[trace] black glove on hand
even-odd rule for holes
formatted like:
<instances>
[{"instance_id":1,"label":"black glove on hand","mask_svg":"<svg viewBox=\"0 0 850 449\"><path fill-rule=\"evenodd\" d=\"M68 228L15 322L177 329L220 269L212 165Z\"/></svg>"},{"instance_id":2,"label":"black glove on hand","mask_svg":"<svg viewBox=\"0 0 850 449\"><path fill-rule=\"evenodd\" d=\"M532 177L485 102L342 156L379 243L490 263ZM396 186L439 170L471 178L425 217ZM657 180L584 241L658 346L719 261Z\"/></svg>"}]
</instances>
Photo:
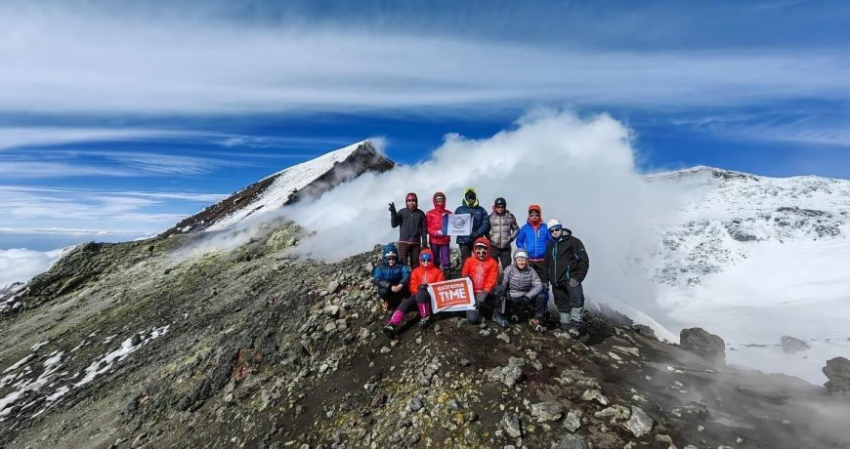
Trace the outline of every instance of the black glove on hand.
<instances>
[{"instance_id":1,"label":"black glove on hand","mask_svg":"<svg viewBox=\"0 0 850 449\"><path fill-rule=\"evenodd\" d=\"M389 203L389 211L394 214L396 214L396 208L394 202L390 202L392 203Z\"/></svg>"},{"instance_id":2,"label":"black glove on hand","mask_svg":"<svg viewBox=\"0 0 850 449\"><path fill-rule=\"evenodd\" d=\"M379 288L386 289L388 289L387 290L391 288L391 284L389 281L385 280L380 280L376 282L376 284Z\"/></svg>"},{"instance_id":3,"label":"black glove on hand","mask_svg":"<svg viewBox=\"0 0 850 449\"><path fill-rule=\"evenodd\" d=\"M572 278L570 278L569 283L569 287L574 288L579 286L581 284L576 279Z\"/></svg>"},{"instance_id":4,"label":"black glove on hand","mask_svg":"<svg viewBox=\"0 0 850 449\"><path fill-rule=\"evenodd\" d=\"M428 285L429 284L423 283L421 283L418 288L419 290L423 290L427 289Z\"/></svg>"}]
</instances>

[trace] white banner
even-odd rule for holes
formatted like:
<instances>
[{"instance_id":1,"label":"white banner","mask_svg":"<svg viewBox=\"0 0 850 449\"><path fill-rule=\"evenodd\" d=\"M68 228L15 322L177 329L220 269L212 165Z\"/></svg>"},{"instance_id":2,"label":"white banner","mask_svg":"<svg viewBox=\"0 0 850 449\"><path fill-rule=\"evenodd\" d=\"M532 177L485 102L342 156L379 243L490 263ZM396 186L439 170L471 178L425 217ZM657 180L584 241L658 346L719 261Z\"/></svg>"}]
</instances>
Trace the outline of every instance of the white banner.
<instances>
[{"instance_id":1,"label":"white banner","mask_svg":"<svg viewBox=\"0 0 850 449\"><path fill-rule=\"evenodd\" d=\"M434 313L443 312L449 312L471 310L475 309L475 299L472 282L469 278L462 278L429 284L428 289L431 299L432 310Z\"/></svg>"}]
</instances>

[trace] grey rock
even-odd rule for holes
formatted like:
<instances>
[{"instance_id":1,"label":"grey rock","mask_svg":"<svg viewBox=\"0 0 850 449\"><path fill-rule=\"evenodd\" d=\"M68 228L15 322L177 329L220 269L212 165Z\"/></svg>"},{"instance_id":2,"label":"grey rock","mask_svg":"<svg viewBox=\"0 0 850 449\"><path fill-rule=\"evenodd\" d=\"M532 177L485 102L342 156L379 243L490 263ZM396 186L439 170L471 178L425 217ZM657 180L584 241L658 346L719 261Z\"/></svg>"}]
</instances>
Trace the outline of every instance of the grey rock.
<instances>
[{"instance_id":1,"label":"grey rock","mask_svg":"<svg viewBox=\"0 0 850 449\"><path fill-rule=\"evenodd\" d=\"M652 430L653 426L653 421L640 407L632 406L631 409L631 417L622 425L628 430L637 438L639 438Z\"/></svg>"},{"instance_id":2,"label":"grey rock","mask_svg":"<svg viewBox=\"0 0 850 449\"><path fill-rule=\"evenodd\" d=\"M594 417L599 418L611 418L612 421L617 420L625 420L629 418L631 414L629 409L620 405L614 405L598 412L594 413Z\"/></svg>"},{"instance_id":3,"label":"grey rock","mask_svg":"<svg viewBox=\"0 0 850 449\"><path fill-rule=\"evenodd\" d=\"M327 290L330 294L335 294L339 287L339 283L336 281L331 281L328 285Z\"/></svg>"},{"instance_id":4,"label":"grey rock","mask_svg":"<svg viewBox=\"0 0 850 449\"><path fill-rule=\"evenodd\" d=\"M781 347L785 353L794 353L807 350L811 347L806 343L806 342L796 338L789 336L782 336L780 340Z\"/></svg>"},{"instance_id":5,"label":"grey rock","mask_svg":"<svg viewBox=\"0 0 850 449\"><path fill-rule=\"evenodd\" d=\"M560 441L553 445L553 449L587 449L587 445L584 439L572 433L568 433L563 436Z\"/></svg>"},{"instance_id":6,"label":"grey rock","mask_svg":"<svg viewBox=\"0 0 850 449\"><path fill-rule=\"evenodd\" d=\"M327 305L329 306L325 306L323 310L324 314L332 318L336 318L339 314L340 307L337 305Z\"/></svg>"},{"instance_id":7,"label":"grey rock","mask_svg":"<svg viewBox=\"0 0 850 449\"><path fill-rule=\"evenodd\" d=\"M363 340L368 339L371 335L371 333L368 328L360 328L357 335L358 339Z\"/></svg>"},{"instance_id":8,"label":"grey rock","mask_svg":"<svg viewBox=\"0 0 850 449\"><path fill-rule=\"evenodd\" d=\"M682 349L693 353L713 362L720 363L725 363L725 343L721 337L710 333L700 328L691 328L689 329L683 329L680 334L680 345Z\"/></svg>"},{"instance_id":9,"label":"grey rock","mask_svg":"<svg viewBox=\"0 0 850 449\"><path fill-rule=\"evenodd\" d=\"M509 387L512 387L521 380L523 375L522 368L525 364L525 360L520 358L510 357L509 362L507 366L494 368L486 372L487 378L492 381L502 383Z\"/></svg>"},{"instance_id":10,"label":"grey rock","mask_svg":"<svg viewBox=\"0 0 850 449\"><path fill-rule=\"evenodd\" d=\"M566 429L573 433L577 431L581 426L581 418L583 414L582 410L576 409L571 409L567 414L564 420L563 424Z\"/></svg>"},{"instance_id":11,"label":"grey rock","mask_svg":"<svg viewBox=\"0 0 850 449\"><path fill-rule=\"evenodd\" d=\"M422 402L419 398L412 398L408 403L407 408L409 411L416 412L424 408L424 406Z\"/></svg>"},{"instance_id":12,"label":"grey rock","mask_svg":"<svg viewBox=\"0 0 850 449\"><path fill-rule=\"evenodd\" d=\"M582 394L581 399L585 401L596 401L602 405L608 405L609 401L599 390L592 389L588 389Z\"/></svg>"},{"instance_id":13,"label":"grey rock","mask_svg":"<svg viewBox=\"0 0 850 449\"><path fill-rule=\"evenodd\" d=\"M559 420L563 415L563 407L559 404L555 402L543 402L541 403L533 404L531 407L531 415L539 422L550 422Z\"/></svg>"},{"instance_id":14,"label":"grey rock","mask_svg":"<svg viewBox=\"0 0 850 449\"><path fill-rule=\"evenodd\" d=\"M514 438L518 438L522 436L522 425L520 420L518 416L514 413L506 412L501 419L500 424L507 434Z\"/></svg>"},{"instance_id":15,"label":"grey rock","mask_svg":"<svg viewBox=\"0 0 850 449\"><path fill-rule=\"evenodd\" d=\"M827 361L823 371L829 380L824 385L829 392L834 393L846 393L850 392L850 360L844 357L836 357Z\"/></svg>"}]
</instances>

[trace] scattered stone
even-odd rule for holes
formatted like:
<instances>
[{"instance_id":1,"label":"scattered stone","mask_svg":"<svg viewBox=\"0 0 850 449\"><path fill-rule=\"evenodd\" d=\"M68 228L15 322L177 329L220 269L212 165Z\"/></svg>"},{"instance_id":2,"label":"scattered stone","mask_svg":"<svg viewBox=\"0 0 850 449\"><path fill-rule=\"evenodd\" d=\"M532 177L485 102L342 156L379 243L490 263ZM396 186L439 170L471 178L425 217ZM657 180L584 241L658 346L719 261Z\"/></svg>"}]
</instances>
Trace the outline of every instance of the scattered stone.
<instances>
[{"instance_id":1,"label":"scattered stone","mask_svg":"<svg viewBox=\"0 0 850 449\"><path fill-rule=\"evenodd\" d=\"M439 324L435 324L433 327L435 333L440 333L442 330L442 326Z\"/></svg>"},{"instance_id":2,"label":"scattered stone","mask_svg":"<svg viewBox=\"0 0 850 449\"><path fill-rule=\"evenodd\" d=\"M408 403L407 407L408 411L416 412L424 408L424 406L422 402L419 398L412 398Z\"/></svg>"},{"instance_id":3,"label":"scattered stone","mask_svg":"<svg viewBox=\"0 0 850 449\"><path fill-rule=\"evenodd\" d=\"M720 363L725 362L725 344L722 338L716 335L710 333L700 328L692 328L688 329L683 329L680 333L680 345L682 349L698 355L710 361Z\"/></svg>"},{"instance_id":4,"label":"scattered stone","mask_svg":"<svg viewBox=\"0 0 850 449\"><path fill-rule=\"evenodd\" d=\"M585 391L582 395L581 399L585 401L591 401L595 400L602 405L608 405L608 399L598 390L590 389Z\"/></svg>"},{"instance_id":5,"label":"scattered stone","mask_svg":"<svg viewBox=\"0 0 850 449\"><path fill-rule=\"evenodd\" d=\"M337 305L328 305L324 307L323 311L325 315L332 318L336 318L339 314L340 307Z\"/></svg>"},{"instance_id":6,"label":"scattered stone","mask_svg":"<svg viewBox=\"0 0 850 449\"><path fill-rule=\"evenodd\" d=\"M538 422L550 422L559 420L563 415L563 408L559 403L553 402L544 402L540 403L534 404L531 407L531 415L536 418Z\"/></svg>"},{"instance_id":7,"label":"scattered stone","mask_svg":"<svg viewBox=\"0 0 850 449\"><path fill-rule=\"evenodd\" d=\"M564 435L558 443L552 446L555 449L587 449L587 445L584 439L572 433L569 433Z\"/></svg>"},{"instance_id":8,"label":"scattered stone","mask_svg":"<svg viewBox=\"0 0 850 449\"><path fill-rule=\"evenodd\" d=\"M673 445L673 441L672 439L669 435L665 435L659 434L655 436L655 440L658 442L665 443L669 445Z\"/></svg>"},{"instance_id":9,"label":"scattered stone","mask_svg":"<svg viewBox=\"0 0 850 449\"><path fill-rule=\"evenodd\" d=\"M525 360L520 358L510 357L507 366L494 368L486 372L487 378L491 381L500 382L511 388L519 382L523 375L522 368L525 364Z\"/></svg>"},{"instance_id":10,"label":"scattered stone","mask_svg":"<svg viewBox=\"0 0 850 449\"><path fill-rule=\"evenodd\" d=\"M564 420L563 424L566 429L573 433L577 431L581 426L581 418L583 414L582 410L576 409L571 409L567 414Z\"/></svg>"},{"instance_id":11,"label":"scattered stone","mask_svg":"<svg viewBox=\"0 0 850 449\"><path fill-rule=\"evenodd\" d=\"M334 280L335 281L331 281L328 285L327 290L329 294L335 294L339 287L339 285L338 281Z\"/></svg>"},{"instance_id":12,"label":"scattered stone","mask_svg":"<svg viewBox=\"0 0 850 449\"><path fill-rule=\"evenodd\" d=\"M619 352L636 357L640 357L640 353L638 348L634 347L627 347L615 345L612 348L612 349Z\"/></svg>"},{"instance_id":13,"label":"scattered stone","mask_svg":"<svg viewBox=\"0 0 850 449\"><path fill-rule=\"evenodd\" d=\"M497 339L498 339L506 343L506 344L510 344L511 343L511 339L510 338L507 334L503 333L499 333L498 337L497 335Z\"/></svg>"},{"instance_id":14,"label":"scattered stone","mask_svg":"<svg viewBox=\"0 0 850 449\"><path fill-rule=\"evenodd\" d=\"M384 346L378 351L382 354L386 354L392 351L391 350L389 347L385 346Z\"/></svg>"},{"instance_id":15,"label":"scattered stone","mask_svg":"<svg viewBox=\"0 0 850 449\"><path fill-rule=\"evenodd\" d=\"M500 423L502 428L504 429L507 434L514 438L520 438L522 435L522 427L521 422L518 416L514 413L506 412L503 416Z\"/></svg>"},{"instance_id":16,"label":"scattered stone","mask_svg":"<svg viewBox=\"0 0 850 449\"><path fill-rule=\"evenodd\" d=\"M387 395L383 392L384 391L378 390L373 397L370 403L370 407L377 408L381 406L385 403Z\"/></svg>"},{"instance_id":17,"label":"scattered stone","mask_svg":"<svg viewBox=\"0 0 850 449\"><path fill-rule=\"evenodd\" d=\"M829 380L824 384L827 390L832 393L850 392L850 360L844 357L836 357L827 361L825 366L822 370Z\"/></svg>"},{"instance_id":18,"label":"scattered stone","mask_svg":"<svg viewBox=\"0 0 850 449\"><path fill-rule=\"evenodd\" d=\"M614 405L593 414L597 418L611 418L612 423L617 420L625 420L629 418L631 413L628 408L620 405Z\"/></svg>"},{"instance_id":19,"label":"scattered stone","mask_svg":"<svg viewBox=\"0 0 850 449\"><path fill-rule=\"evenodd\" d=\"M337 327L336 323L332 322L328 322L324 327L324 332L328 333L331 332L335 331L337 328Z\"/></svg>"},{"instance_id":20,"label":"scattered stone","mask_svg":"<svg viewBox=\"0 0 850 449\"><path fill-rule=\"evenodd\" d=\"M789 336L782 336L780 340L781 347L785 353L794 353L804 351L810 348L810 347L806 342L796 338Z\"/></svg>"},{"instance_id":21,"label":"scattered stone","mask_svg":"<svg viewBox=\"0 0 850 449\"><path fill-rule=\"evenodd\" d=\"M461 359L460 363L462 367L467 367L471 365L471 361L467 359Z\"/></svg>"},{"instance_id":22,"label":"scattered stone","mask_svg":"<svg viewBox=\"0 0 850 449\"><path fill-rule=\"evenodd\" d=\"M361 328L358 332L358 339L363 340L368 339L371 335L371 333L368 328Z\"/></svg>"},{"instance_id":23,"label":"scattered stone","mask_svg":"<svg viewBox=\"0 0 850 449\"><path fill-rule=\"evenodd\" d=\"M700 419L705 419L709 417L709 413L707 406L703 404L696 402L690 402L689 404L682 406L673 407L670 411L671 414L675 416L680 418L684 415L694 415Z\"/></svg>"},{"instance_id":24,"label":"scattered stone","mask_svg":"<svg viewBox=\"0 0 850 449\"><path fill-rule=\"evenodd\" d=\"M631 417L622 425L628 430L637 438L639 438L652 430L653 425L653 421L640 407L632 406L631 409Z\"/></svg>"}]
</instances>

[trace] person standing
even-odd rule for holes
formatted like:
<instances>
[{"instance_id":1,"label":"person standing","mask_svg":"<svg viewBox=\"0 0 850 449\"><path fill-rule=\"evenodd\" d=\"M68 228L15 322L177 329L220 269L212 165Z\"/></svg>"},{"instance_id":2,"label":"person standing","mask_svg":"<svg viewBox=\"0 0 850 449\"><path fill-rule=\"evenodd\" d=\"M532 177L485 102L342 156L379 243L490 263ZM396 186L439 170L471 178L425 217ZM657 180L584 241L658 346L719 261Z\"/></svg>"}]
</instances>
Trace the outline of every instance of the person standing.
<instances>
[{"instance_id":1,"label":"person standing","mask_svg":"<svg viewBox=\"0 0 850 449\"><path fill-rule=\"evenodd\" d=\"M580 333L579 328L585 300L583 293L582 283L588 274L589 266L589 259L583 243L577 238L573 236L570 230L563 227L558 219L550 219L547 224L552 239L548 244L546 256L546 262L549 269L549 279L552 285L555 302L560 314L561 329L567 331L572 337L578 337Z\"/></svg>"},{"instance_id":2,"label":"person standing","mask_svg":"<svg viewBox=\"0 0 850 449\"><path fill-rule=\"evenodd\" d=\"M425 220L425 214L422 210L418 209L418 199L416 193L407 193L405 201L407 206L400 211L396 211L395 203L389 203L389 210L391 214L391 226L394 228L399 227L399 233L398 252L401 263L406 264L412 269L418 266L420 248L427 248L427 238Z\"/></svg>"},{"instance_id":3,"label":"person standing","mask_svg":"<svg viewBox=\"0 0 850 449\"><path fill-rule=\"evenodd\" d=\"M488 239L482 236L477 238L474 244L474 250L475 256L467 259L463 266L461 276L471 278L476 302L474 310L468 310L466 313L467 321L471 324L478 324L480 320L480 316L482 307L488 307L494 288L497 284L499 274L498 271L498 263L489 254L490 243Z\"/></svg>"},{"instance_id":4,"label":"person standing","mask_svg":"<svg viewBox=\"0 0 850 449\"><path fill-rule=\"evenodd\" d=\"M446 208L446 195L442 192L436 192L432 198L434 208L426 213L426 224L428 239L428 244L434 255L434 266L442 270L446 279L450 277L451 264L450 257L450 236L446 235L443 230L447 220L447 216L452 214Z\"/></svg>"},{"instance_id":5,"label":"person standing","mask_svg":"<svg viewBox=\"0 0 850 449\"><path fill-rule=\"evenodd\" d=\"M458 236L456 240L459 246L461 257L461 265L463 266L468 258L472 255L473 243L480 237L485 236L489 233L490 227L489 217L485 209L480 206L474 188L467 188L464 193L464 197L462 201L462 205L455 210L455 214L469 214L472 220L471 233L469 236Z\"/></svg>"},{"instance_id":6,"label":"person standing","mask_svg":"<svg viewBox=\"0 0 850 449\"><path fill-rule=\"evenodd\" d=\"M533 204L528 207L528 216L527 223L521 228L517 237L516 244L518 249L522 248L527 252L529 265L539 276L543 285L543 291L541 294L547 298L547 304L549 295L548 292L549 277L548 268L546 265L546 250L551 237L548 231L547 223L543 222L542 213L542 209L539 205Z\"/></svg>"},{"instance_id":7,"label":"person standing","mask_svg":"<svg viewBox=\"0 0 850 449\"><path fill-rule=\"evenodd\" d=\"M519 229L515 216L506 208L506 200L500 197L495 200L493 207L493 213L489 215L490 228L489 237L491 244L491 256L500 263L500 270L503 271L511 265L511 254L512 250L511 245L517 237Z\"/></svg>"},{"instance_id":8,"label":"person standing","mask_svg":"<svg viewBox=\"0 0 850 449\"><path fill-rule=\"evenodd\" d=\"M403 300L395 311L382 331L389 338L395 337L405 315L414 309L414 304L418 310L420 318L419 327L424 328L428 326L435 320L431 310L431 297L427 288L430 283L441 282L445 280L443 272L435 266L433 253L428 249L424 249L420 254L420 266L414 269L411 274L409 289L411 296Z\"/></svg>"},{"instance_id":9,"label":"person standing","mask_svg":"<svg viewBox=\"0 0 850 449\"><path fill-rule=\"evenodd\" d=\"M398 248L393 244L387 244L382 251L382 261L373 269L373 281L377 288L383 311L387 311L396 305L404 298L405 294L404 290L408 283L410 278L410 270L408 266L403 264L398 263Z\"/></svg>"}]
</instances>

